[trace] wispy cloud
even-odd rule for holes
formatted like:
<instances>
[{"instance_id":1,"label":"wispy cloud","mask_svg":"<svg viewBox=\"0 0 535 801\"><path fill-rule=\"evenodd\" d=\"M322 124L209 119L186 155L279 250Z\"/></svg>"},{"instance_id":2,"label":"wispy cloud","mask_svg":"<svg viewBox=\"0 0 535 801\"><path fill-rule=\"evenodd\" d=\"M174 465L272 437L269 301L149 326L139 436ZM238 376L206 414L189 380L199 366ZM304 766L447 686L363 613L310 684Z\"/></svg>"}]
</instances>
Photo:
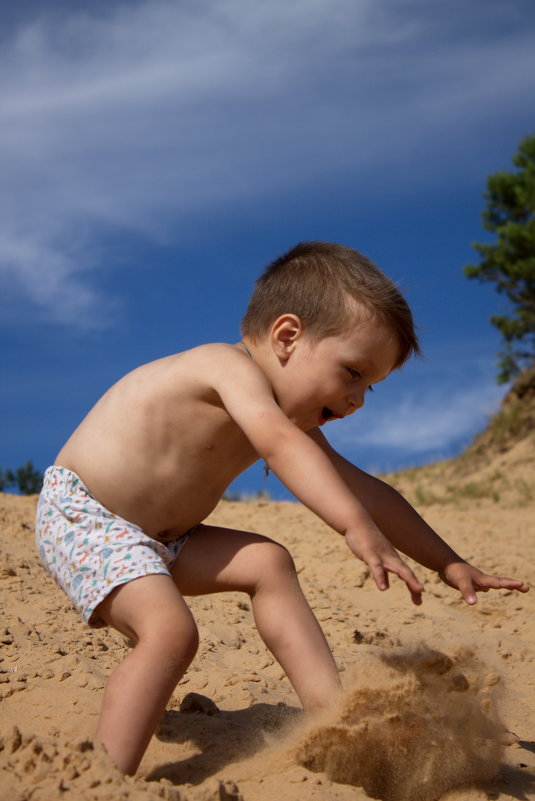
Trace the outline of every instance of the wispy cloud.
<instances>
[{"instance_id":1,"label":"wispy cloud","mask_svg":"<svg viewBox=\"0 0 535 801\"><path fill-rule=\"evenodd\" d=\"M438 389L421 392L417 395L406 393L399 399L392 397L380 408L374 408L372 400L360 418L358 413L341 425L330 437L334 442L347 448L358 446L361 454L371 448L379 461L389 454L396 458L401 451L409 457L418 455L442 453L453 446L463 444L485 426L490 414L497 410L499 399L503 396L504 390L488 379L461 388L449 386L447 381Z\"/></svg>"},{"instance_id":2,"label":"wispy cloud","mask_svg":"<svg viewBox=\"0 0 535 801\"><path fill-rule=\"evenodd\" d=\"M452 142L473 140L472 159L484 128L503 115L514 116L530 96L533 36L514 15L522 0L506 7L492 1L465 6L458 1L392 0L379 4L371 0L273 0L269 3L244 4L241 0L212 0L199 6L162 0L111 5L101 15L56 9L52 18L41 10L35 20L14 28L0 55L3 86L0 102L0 142L2 182L0 201L0 277L5 298L17 291L66 324L89 320L101 296L93 270L100 265L98 241L107 232L129 232L156 240L170 240L209 211L264 198L289 186L308 185L323 174L347 184L357 177L368 190L392 184L392 169L411 171L427 162L426 180L433 180L442 157L451 159Z\"/></svg>"}]
</instances>

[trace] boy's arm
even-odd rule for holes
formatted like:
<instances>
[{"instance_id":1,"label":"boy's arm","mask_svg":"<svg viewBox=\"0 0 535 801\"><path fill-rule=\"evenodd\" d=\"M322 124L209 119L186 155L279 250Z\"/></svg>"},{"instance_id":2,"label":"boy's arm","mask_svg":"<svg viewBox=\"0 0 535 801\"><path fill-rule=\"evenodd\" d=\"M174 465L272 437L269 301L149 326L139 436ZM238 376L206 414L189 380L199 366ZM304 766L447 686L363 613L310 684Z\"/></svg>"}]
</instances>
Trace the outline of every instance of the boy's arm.
<instances>
[{"instance_id":1,"label":"boy's arm","mask_svg":"<svg viewBox=\"0 0 535 801\"><path fill-rule=\"evenodd\" d=\"M271 469L296 497L335 530L344 535L347 543L354 554L367 564L379 589L388 589L388 572L396 574L406 583L414 603L420 604L423 587L413 572L378 528L360 501L343 480L329 458L313 440L290 421L276 403L270 386L262 372L239 355L222 353L223 358L213 361L210 366L212 383L230 415L241 428L260 457L264 459Z\"/></svg>"},{"instance_id":2,"label":"boy's arm","mask_svg":"<svg viewBox=\"0 0 535 801\"><path fill-rule=\"evenodd\" d=\"M476 604L476 592L496 588L516 589L524 592L529 589L524 582L508 578L487 575L465 561L435 532L406 500L391 486L359 469L335 451L330 445L320 430L316 429L308 434L316 442L328 457L353 493L359 498L378 527L393 545L405 554L426 567L437 572L445 583L459 590L467 603Z\"/></svg>"}]
</instances>

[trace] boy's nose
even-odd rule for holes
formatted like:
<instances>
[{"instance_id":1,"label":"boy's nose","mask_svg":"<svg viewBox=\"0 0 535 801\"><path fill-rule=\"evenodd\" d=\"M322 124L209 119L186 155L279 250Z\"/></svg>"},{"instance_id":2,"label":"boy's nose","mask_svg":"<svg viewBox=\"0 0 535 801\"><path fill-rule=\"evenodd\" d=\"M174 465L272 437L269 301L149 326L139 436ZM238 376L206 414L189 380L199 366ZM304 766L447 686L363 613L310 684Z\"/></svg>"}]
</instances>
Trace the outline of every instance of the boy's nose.
<instances>
[{"instance_id":1,"label":"boy's nose","mask_svg":"<svg viewBox=\"0 0 535 801\"><path fill-rule=\"evenodd\" d=\"M349 405L349 409L347 414L351 414L361 408L364 404L364 392L360 391L355 391L348 399Z\"/></svg>"}]
</instances>

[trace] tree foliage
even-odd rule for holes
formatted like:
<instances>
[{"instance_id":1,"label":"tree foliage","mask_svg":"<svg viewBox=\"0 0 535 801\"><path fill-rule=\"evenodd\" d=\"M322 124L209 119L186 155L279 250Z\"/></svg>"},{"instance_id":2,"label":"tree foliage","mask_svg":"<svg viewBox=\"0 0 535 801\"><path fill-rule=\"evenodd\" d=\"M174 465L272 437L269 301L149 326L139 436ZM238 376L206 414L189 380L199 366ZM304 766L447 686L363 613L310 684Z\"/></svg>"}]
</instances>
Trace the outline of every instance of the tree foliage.
<instances>
[{"instance_id":1,"label":"tree foliage","mask_svg":"<svg viewBox=\"0 0 535 801\"><path fill-rule=\"evenodd\" d=\"M31 460L19 467L14 471L7 469L5 470L0 468L0 491L8 490L11 488L18 488L21 494L28 495L36 494L40 492L43 484L43 474L35 468Z\"/></svg>"},{"instance_id":2,"label":"tree foliage","mask_svg":"<svg viewBox=\"0 0 535 801\"><path fill-rule=\"evenodd\" d=\"M513 172L501 171L489 176L484 197L487 203L482 215L484 228L496 235L495 242L490 244L473 243L473 247L479 252L481 260L479 265L467 265L464 269L466 276L485 282L494 282L498 292L506 296L511 304L510 314L494 314L490 320L501 332L505 348L500 354L498 381L504 384L535 360L535 134L521 140L518 152L512 160L517 169Z\"/></svg>"}]
</instances>

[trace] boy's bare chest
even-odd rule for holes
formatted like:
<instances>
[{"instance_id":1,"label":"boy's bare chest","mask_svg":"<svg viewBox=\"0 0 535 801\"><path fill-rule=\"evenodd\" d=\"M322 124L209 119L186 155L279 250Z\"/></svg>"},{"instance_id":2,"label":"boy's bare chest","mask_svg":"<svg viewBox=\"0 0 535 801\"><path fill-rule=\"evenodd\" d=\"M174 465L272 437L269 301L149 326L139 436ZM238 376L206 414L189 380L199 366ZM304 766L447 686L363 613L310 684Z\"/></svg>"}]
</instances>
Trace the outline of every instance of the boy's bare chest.
<instances>
[{"instance_id":1,"label":"boy's bare chest","mask_svg":"<svg viewBox=\"0 0 535 801\"><path fill-rule=\"evenodd\" d=\"M200 482L214 486L214 489L223 491L230 482L258 458L250 442L240 428L229 416L225 410L216 408L204 415L203 421L193 421L191 429L187 431L177 432L175 455L178 463L189 467L189 474Z\"/></svg>"}]
</instances>

